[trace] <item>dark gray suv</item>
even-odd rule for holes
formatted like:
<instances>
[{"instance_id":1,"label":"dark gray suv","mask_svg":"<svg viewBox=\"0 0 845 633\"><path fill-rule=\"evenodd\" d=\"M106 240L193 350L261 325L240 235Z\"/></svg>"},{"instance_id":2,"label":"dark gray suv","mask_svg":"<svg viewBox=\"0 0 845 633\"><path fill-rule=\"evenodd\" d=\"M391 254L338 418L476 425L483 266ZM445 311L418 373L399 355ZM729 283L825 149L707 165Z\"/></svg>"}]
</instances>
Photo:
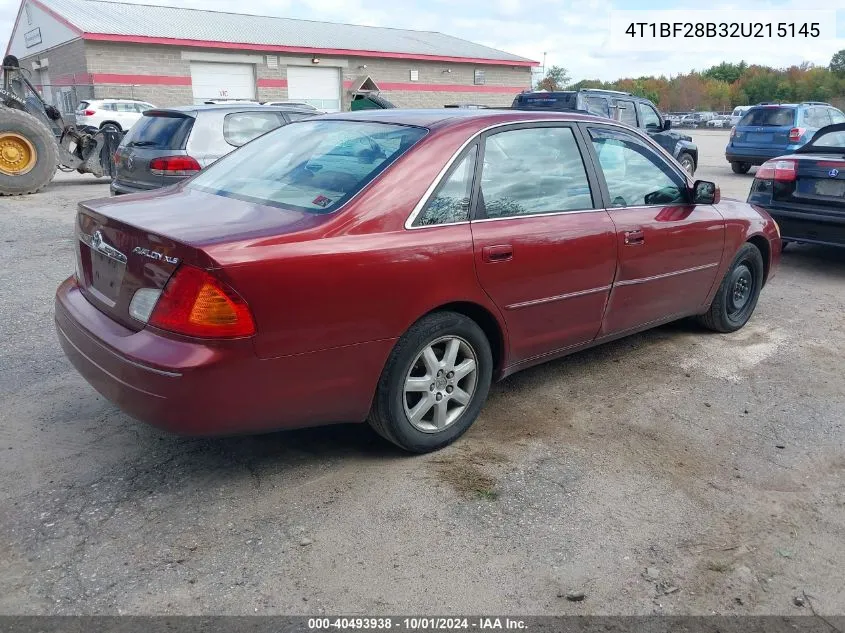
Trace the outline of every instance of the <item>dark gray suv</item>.
<instances>
[{"instance_id":1,"label":"dark gray suv","mask_svg":"<svg viewBox=\"0 0 845 633\"><path fill-rule=\"evenodd\" d=\"M124 137L114 156L115 175L110 188L113 195L125 194L154 189L173 184L193 175L219 158L257 137L292 121L315 116L313 109L282 106L228 103L147 110Z\"/></svg>"}]
</instances>

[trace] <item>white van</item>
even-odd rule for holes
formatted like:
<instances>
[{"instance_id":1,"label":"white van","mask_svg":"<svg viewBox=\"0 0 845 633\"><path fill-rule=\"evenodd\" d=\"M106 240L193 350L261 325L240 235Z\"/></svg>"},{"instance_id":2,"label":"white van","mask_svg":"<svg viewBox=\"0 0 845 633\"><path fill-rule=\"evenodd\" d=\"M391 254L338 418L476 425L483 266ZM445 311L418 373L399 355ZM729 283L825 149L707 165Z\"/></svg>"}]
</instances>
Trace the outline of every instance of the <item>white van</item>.
<instances>
[{"instance_id":1,"label":"white van","mask_svg":"<svg viewBox=\"0 0 845 633\"><path fill-rule=\"evenodd\" d=\"M733 111L730 118L730 126L733 127L737 125L740 120L751 107L752 106L737 106Z\"/></svg>"}]
</instances>

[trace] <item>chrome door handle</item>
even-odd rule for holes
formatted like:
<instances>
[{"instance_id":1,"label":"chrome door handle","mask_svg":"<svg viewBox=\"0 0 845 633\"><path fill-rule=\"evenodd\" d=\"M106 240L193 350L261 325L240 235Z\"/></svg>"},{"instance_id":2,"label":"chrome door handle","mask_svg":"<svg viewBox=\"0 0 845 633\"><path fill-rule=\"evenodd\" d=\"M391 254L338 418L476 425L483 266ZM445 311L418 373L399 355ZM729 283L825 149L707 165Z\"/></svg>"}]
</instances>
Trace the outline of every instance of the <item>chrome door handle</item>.
<instances>
[{"instance_id":1,"label":"chrome door handle","mask_svg":"<svg viewBox=\"0 0 845 633\"><path fill-rule=\"evenodd\" d=\"M630 231L624 231L624 243L627 245L639 245L644 244L644 232L641 230L634 230Z\"/></svg>"}]
</instances>

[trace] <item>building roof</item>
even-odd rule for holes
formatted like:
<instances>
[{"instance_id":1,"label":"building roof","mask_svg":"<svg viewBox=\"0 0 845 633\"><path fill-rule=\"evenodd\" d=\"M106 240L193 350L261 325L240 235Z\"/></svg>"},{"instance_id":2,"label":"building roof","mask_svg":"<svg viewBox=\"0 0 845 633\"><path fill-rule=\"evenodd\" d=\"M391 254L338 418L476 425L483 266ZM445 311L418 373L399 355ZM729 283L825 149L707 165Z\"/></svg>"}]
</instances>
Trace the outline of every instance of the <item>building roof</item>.
<instances>
[{"instance_id":1,"label":"building roof","mask_svg":"<svg viewBox=\"0 0 845 633\"><path fill-rule=\"evenodd\" d=\"M30 0L79 31L84 39L156 43L186 46L206 46L268 51L393 57L530 66L537 62L496 49L437 32L410 30L241 14L100 0Z\"/></svg>"}]
</instances>

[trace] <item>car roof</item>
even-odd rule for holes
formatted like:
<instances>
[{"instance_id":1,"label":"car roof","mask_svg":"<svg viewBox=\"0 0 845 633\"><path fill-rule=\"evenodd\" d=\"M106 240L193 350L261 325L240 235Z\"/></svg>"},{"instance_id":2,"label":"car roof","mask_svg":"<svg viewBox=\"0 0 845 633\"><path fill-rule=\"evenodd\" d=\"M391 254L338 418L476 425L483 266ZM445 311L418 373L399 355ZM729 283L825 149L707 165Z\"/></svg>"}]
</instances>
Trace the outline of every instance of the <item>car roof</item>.
<instances>
[{"instance_id":1,"label":"car roof","mask_svg":"<svg viewBox=\"0 0 845 633\"><path fill-rule=\"evenodd\" d=\"M374 109L321 115L320 119L337 120L351 120L381 122L432 128L456 125L470 120L487 121L498 123L544 120L555 121L587 121L607 124L608 118L569 112L512 110L508 109L468 109L454 108L432 109L396 109Z\"/></svg>"}]
</instances>

